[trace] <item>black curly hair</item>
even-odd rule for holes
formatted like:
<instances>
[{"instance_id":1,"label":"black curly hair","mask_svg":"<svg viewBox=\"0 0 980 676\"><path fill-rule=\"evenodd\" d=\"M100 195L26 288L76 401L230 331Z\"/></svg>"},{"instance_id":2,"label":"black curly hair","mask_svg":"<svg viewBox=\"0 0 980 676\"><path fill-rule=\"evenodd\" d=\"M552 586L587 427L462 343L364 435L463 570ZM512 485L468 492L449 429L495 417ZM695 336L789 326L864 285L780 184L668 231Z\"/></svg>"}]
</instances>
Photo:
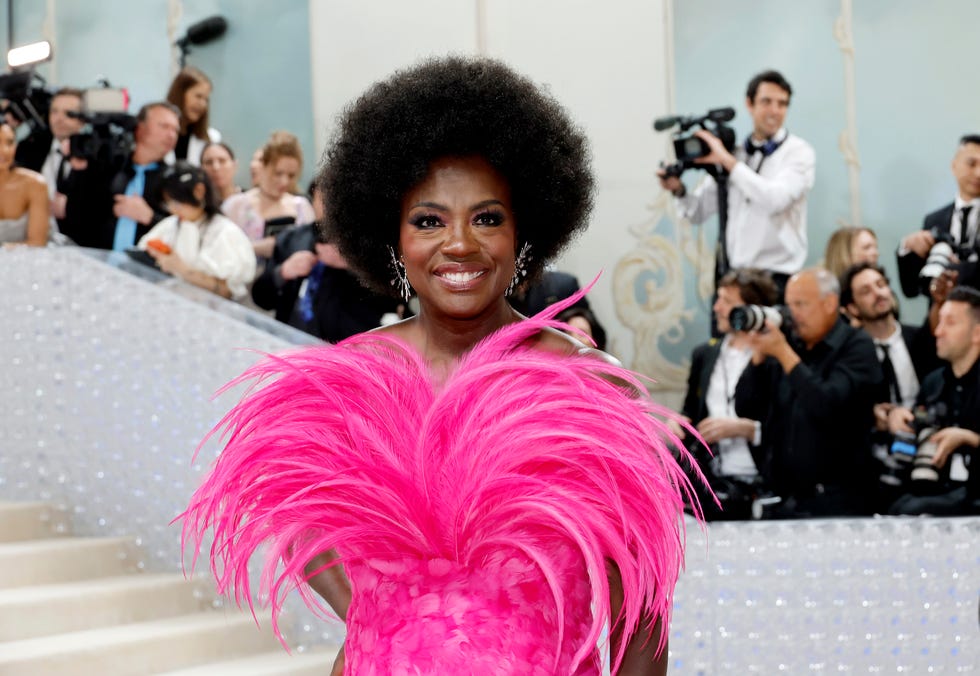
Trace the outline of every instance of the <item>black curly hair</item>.
<instances>
[{"instance_id":1,"label":"black curly hair","mask_svg":"<svg viewBox=\"0 0 980 676\"><path fill-rule=\"evenodd\" d=\"M433 161L446 157L481 156L503 176L509 184L517 231L517 246L532 245L527 279L533 279L585 226L592 205L593 183L586 140L556 101L528 79L498 61L482 58L448 57L429 60L375 84L345 110L317 178L325 203L327 237L335 242L363 283L377 292L396 296L387 246L397 249L402 197L425 178Z\"/></svg>"}]
</instances>

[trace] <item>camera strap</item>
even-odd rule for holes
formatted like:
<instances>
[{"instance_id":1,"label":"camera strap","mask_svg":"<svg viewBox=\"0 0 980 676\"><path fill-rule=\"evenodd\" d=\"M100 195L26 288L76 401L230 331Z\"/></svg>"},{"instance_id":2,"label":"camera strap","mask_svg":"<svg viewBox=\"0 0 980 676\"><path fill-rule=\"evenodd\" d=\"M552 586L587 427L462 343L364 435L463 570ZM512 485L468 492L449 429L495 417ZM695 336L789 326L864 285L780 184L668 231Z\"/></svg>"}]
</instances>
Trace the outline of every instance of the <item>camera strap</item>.
<instances>
[{"instance_id":1,"label":"camera strap","mask_svg":"<svg viewBox=\"0 0 980 676\"><path fill-rule=\"evenodd\" d=\"M766 159L770 156L775 153L788 137L788 133L785 129L781 129L775 136L768 138L763 144L758 145L753 142L751 135L745 140L744 149L749 160L756 154L761 152L762 156L759 163L754 169L755 173L759 173Z\"/></svg>"}]
</instances>

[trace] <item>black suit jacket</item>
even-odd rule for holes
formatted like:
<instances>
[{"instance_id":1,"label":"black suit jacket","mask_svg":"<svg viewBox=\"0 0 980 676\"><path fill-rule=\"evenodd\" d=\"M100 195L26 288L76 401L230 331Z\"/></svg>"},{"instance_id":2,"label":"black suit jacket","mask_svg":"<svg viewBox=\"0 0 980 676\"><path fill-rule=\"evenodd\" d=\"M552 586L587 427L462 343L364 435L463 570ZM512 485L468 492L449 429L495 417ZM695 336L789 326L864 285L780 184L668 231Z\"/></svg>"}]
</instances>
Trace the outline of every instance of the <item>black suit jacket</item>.
<instances>
[{"instance_id":1,"label":"black suit jacket","mask_svg":"<svg viewBox=\"0 0 980 676\"><path fill-rule=\"evenodd\" d=\"M114 196L125 193L126 186L135 174L131 159L127 158L121 166L109 166L92 161L87 169L80 171L73 170L64 183L66 198L66 217L58 223L63 233L80 246L104 249L112 249L118 217L113 214ZM147 171L143 196L155 213L148 224L137 223L134 244L158 222L170 214L164 207L161 187L163 174L169 167L161 161L156 169Z\"/></svg>"},{"instance_id":2,"label":"black suit jacket","mask_svg":"<svg viewBox=\"0 0 980 676\"><path fill-rule=\"evenodd\" d=\"M926 259L911 251L902 256L897 256L900 284L904 295L909 298L917 296L921 292L918 276L925 263ZM947 234L951 233L951 225L954 214L954 203L951 203L925 216L923 224L923 229ZM980 265L976 262L962 262L959 268L958 284L980 288Z\"/></svg>"},{"instance_id":3,"label":"black suit jacket","mask_svg":"<svg viewBox=\"0 0 980 676\"><path fill-rule=\"evenodd\" d=\"M524 294L510 298L511 305L519 312L527 316L532 316L540 312L549 306L572 295L581 289L577 279L572 274L556 271L545 271L539 280L527 288ZM580 307L589 308L589 304L584 296L572 307Z\"/></svg>"},{"instance_id":4,"label":"black suit jacket","mask_svg":"<svg viewBox=\"0 0 980 676\"><path fill-rule=\"evenodd\" d=\"M35 130L17 145L15 157L16 162L19 166L39 172L43 166L51 149L53 136L46 126Z\"/></svg>"},{"instance_id":5,"label":"black suit jacket","mask_svg":"<svg viewBox=\"0 0 980 676\"><path fill-rule=\"evenodd\" d=\"M316 224L305 224L285 229L277 236L272 260L252 286L252 299L262 308L275 310L277 319L329 342L336 342L379 326L383 314L398 311L398 300L376 294L364 288L351 272L327 267L323 273L318 291L313 301L313 321L305 322L295 310L303 279L283 280L280 273L281 263L298 251L313 251L316 239Z\"/></svg>"}]
</instances>

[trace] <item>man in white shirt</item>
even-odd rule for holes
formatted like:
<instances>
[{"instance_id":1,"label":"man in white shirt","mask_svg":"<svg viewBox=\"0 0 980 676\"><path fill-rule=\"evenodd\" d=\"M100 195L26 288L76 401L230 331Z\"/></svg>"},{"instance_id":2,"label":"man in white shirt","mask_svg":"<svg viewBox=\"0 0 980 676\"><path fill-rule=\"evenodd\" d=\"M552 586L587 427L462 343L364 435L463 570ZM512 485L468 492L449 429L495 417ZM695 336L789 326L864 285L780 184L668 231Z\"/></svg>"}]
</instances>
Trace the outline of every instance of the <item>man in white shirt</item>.
<instances>
[{"instance_id":1,"label":"man in white shirt","mask_svg":"<svg viewBox=\"0 0 980 676\"><path fill-rule=\"evenodd\" d=\"M726 258L730 269L751 268L767 270L776 284L781 300L787 279L802 269L807 253L806 203L815 175L815 154L812 146L802 139L787 132L783 125L792 92L790 84L777 71L766 71L754 77L747 86L746 107L753 120L753 133L732 155L717 137L703 129L694 133L709 146L710 154L696 160L697 164L718 165L730 174L727 207ZM718 211L717 183L707 176L691 194L678 177L668 177L662 169L658 174L662 188L675 194L681 215L698 225Z\"/></svg>"},{"instance_id":2,"label":"man in white shirt","mask_svg":"<svg viewBox=\"0 0 980 676\"><path fill-rule=\"evenodd\" d=\"M46 181L51 202L50 212L53 219L62 220L65 216L66 197L58 188L58 184L65 181L71 169L67 156L69 151L68 144L71 136L80 132L84 124L83 120L68 116L68 112L81 112L83 103L83 92L78 89L65 87L58 90L52 97L48 115L49 130L52 137L50 149L40 170Z\"/></svg>"},{"instance_id":3,"label":"man in white shirt","mask_svg":"<svg viewBox=\"0 0 980 676\"><path fill-rule=\"evenodd\" d=\"M933 246L937 241L937 237L950 236L955 245L969 249L972 254L961 257L960 264L954 268L956 273L940 281L950 287L955 283L980 289L980 263L978 259L978 219L980 215L980 134L964 135L960 140L950 168L959 188L953 202L927 215L924 220L923 229L903 237L897 253L897 259L902 290L907 297L914 297L928 288L927 283L919 280L919 275Z\"/></svg>"}]
</instances>

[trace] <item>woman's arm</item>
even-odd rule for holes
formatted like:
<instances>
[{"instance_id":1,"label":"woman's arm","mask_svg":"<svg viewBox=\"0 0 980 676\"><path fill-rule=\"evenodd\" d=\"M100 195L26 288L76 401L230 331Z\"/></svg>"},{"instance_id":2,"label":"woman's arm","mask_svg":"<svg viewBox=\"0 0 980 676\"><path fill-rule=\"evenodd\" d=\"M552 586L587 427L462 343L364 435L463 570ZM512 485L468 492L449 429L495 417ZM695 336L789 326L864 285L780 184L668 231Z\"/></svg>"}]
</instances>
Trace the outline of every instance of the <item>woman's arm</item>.
<instances>
[{"instance_id":1,"label":"woman's arm","mask_svg":"<svg viewBox=\"0 0 980 676\"><path fill-rule=\"evenodd\" d=\"M627 645L622 662L616 672L616 676L663 676L667 673L668 659L666 639L662 651L657 652L658 647L663 630L662 622L659 618L652 628L648 624L641 624L633 635L626 637ZM615 626L615 622L620 613L624 600L621 576L618 567L611 560L607 564L610 594L610 621L613 626L610 633L610 659L614 663L621 644L624 639L621 626Z\"/></svg>"},{"instance_id":2,"label":"woman's arm","mask_svg":"<svg viewBox=\"0 0 980 676\"><path fill-rule=\"evenodd\" d=\"M342 621L346 621L351 599L351 586L342 565L335 565L318 572L315 572L338 557L334 549L315 556L305 567L304 572L308 575L314 574L308 579L309 586L325 600Z\"/></svg>"},{"instance_id":3,"label":"woman's arm","mask_svg":"<svg viewBox=\"0 0 980 676\"><path fill-rule=\"evenodd\" d=\"M46 182L37 175L36 179L32 175L29 179L28 198L28 220L25 243L30 246L42 247L47 245L49 234L49 226L50 206Z\"/></svg>"}]
</instances>

